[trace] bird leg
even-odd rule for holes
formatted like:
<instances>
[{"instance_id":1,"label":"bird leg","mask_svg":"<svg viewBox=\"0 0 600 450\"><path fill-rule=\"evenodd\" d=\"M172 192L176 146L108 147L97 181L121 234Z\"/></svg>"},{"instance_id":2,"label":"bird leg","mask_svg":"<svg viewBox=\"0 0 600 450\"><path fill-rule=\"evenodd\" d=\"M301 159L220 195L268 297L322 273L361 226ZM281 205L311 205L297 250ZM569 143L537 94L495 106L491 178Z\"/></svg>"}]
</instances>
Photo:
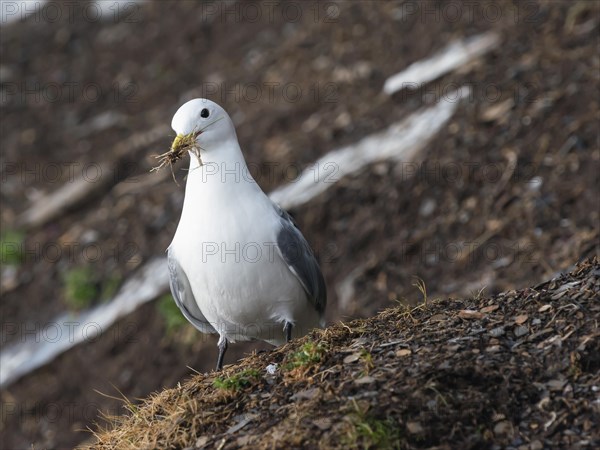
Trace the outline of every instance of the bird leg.
<instances>
[{"instance_id":1,"label":"bird leg","mask_svg":"<svg viewBox=\"0 0 600 450\"><path fill-rule=\"evenodd\" d=\"M226 351L228 347L228 342L226 338L220 338L218 344L219 352L218 356L216 369L217 371L221 371L223 366L224 356Z\"/></svg>"},{"instance_id":2,"label":"bird leg","mask_svg":"<svg viewBox=\"0 0 600 450\"><path fill-rule=\"evenodd\" d=\"M292 325L291 323L286 321L283 329L286 337L286 342L290 342L292 338Z\"/></svg>"}]
</instances>

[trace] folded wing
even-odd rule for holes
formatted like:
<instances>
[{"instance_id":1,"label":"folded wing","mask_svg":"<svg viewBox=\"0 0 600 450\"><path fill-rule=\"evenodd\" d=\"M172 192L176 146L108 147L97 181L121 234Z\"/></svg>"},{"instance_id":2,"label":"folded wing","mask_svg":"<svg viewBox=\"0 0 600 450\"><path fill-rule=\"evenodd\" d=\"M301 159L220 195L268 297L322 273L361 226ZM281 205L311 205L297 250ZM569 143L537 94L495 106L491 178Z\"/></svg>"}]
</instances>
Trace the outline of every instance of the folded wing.
<instances>
[{"instance_id":1,"label":"folded wing","mask_svg":"<svg viewBox=\"0 0 600 450\"><path fill-rule=\"evenodd\" d=\"M278 213L281 218L281 228L278 233L277 238L277 245L279 252L291 271L300 282L308 297L319 314L323 315L326 306L327 296L325 281L317 261L306 240L297 227L290 215L275 204Z\"/></svg>"},{"instance_id":2,"label":"folded wing","mask_svg":"<svg viewBox=\"0 0 600 450\"><path fill-rule=\"evenodd\" d=\"M169 249L167 258L170 277L170 288L175 301L177 305L185 317L190 322L199 330L204 333L216 333L215 329L206 319L199 308L196 302L188 279L185 273Z\"/></svg>"}]
</instances>

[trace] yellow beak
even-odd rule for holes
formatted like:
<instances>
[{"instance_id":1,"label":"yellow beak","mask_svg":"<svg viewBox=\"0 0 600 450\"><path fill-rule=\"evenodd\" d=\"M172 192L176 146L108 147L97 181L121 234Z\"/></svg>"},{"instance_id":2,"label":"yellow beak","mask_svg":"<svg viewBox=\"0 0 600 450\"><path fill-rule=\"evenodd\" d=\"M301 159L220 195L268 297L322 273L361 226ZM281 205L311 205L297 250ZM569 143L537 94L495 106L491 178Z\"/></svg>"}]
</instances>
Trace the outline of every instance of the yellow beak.
<instances>
[{"instance_id":1,"label":"yellow beak","mask_svg":"<svg viewBox=\"0 0 600 450\"><path fill-rule=\"evenodd\" d=\"M202 132L192 132L185 135L179 133L175 138L171 146L171 152L176 153L181 153L187 150L194 148L196 141L197 136Z\"/></svg>"},{"instance_id":2,"label":"yellow beak","mask_svg":"<svg viewBox=\"0 0 600 450\"><path fill-rule=\"evenodd\" d=\"M185 140L185 136L181 134L178 134L173 141L171 148L172 151L178 151L182 146Z\"/></svg>"}]
</instances>

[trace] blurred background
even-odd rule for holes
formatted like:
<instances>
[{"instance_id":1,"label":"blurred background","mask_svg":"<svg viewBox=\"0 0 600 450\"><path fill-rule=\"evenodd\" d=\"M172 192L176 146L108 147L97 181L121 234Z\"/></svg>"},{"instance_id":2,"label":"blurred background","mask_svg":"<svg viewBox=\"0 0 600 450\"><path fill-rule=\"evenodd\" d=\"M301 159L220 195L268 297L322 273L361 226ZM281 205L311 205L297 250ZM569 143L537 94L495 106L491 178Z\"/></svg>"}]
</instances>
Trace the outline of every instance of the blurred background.
<instances>
[{"instance_id":1,"label":"blurred background","mask_svg":"<svg viewBox=\"0 0 600 450\"><path fill-rule=\"evenodd\" d=\"M599 254L599 3L594 1L487 1L291 2L110 1L1 1L0 128L1 166L1 274L2 414L0 428L2 448L69 448L89 439L100 414L122 414L122 396L133 401L214 366L217 340L195 331L177 310L168 292L163 256L176 228L182 206L187 160L175 167L176 183L168 169L150 173L158 154L167 150L174 135L169 124L179 105L194 97L207 97L221 104L232 115L250 170L266 193L291 186L276 198L288 208L317 254L329 288L329 323L370 316L387 307L421 301L418 280L423 280L429 298L474 296L534 285L572 266L577 260ZM301 199L293 187L301 175L327 164L335 169L320 191ZM229 349L226 364L267 345L235 344Z\"/></svg>"}]
</instances>

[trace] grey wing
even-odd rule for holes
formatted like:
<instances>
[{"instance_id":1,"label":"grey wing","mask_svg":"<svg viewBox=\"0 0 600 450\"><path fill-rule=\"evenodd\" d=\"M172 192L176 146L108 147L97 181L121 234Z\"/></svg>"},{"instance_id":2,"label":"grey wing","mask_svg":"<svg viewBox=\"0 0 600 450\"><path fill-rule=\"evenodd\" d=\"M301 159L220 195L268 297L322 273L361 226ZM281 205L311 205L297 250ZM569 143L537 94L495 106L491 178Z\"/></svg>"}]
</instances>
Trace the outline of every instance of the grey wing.
<instances>
[{"instance_id":1,"label":"grey wing","mask_svg":"<svg viewBox=\"0 0 600 450\"><path fill-rule=\"evenodd\" d=\"M204 333L216 333L215 329L206 319L195 301L189 281L185 273L178 262L171 254L169 249L167 258L170 277L170 288L175 301L181 311L188 321L192 323L197 329Z\"/></svg>"},{"instance_id":2,"label":"grey wing","mask_svg":"<svg viewBox=\"0 0 600 450\"><path fill-rule=\"evenodd\" d=\"M278 233L277 238L277 245L280 253L290 270L296 277L299 281L318 312L323 315L326 306L327 296L325 281L317 261L310 247L304 237L296 226L289 214L276 205L275 205L282 220L282 227Z\"/></svg>"}]
</instances>

